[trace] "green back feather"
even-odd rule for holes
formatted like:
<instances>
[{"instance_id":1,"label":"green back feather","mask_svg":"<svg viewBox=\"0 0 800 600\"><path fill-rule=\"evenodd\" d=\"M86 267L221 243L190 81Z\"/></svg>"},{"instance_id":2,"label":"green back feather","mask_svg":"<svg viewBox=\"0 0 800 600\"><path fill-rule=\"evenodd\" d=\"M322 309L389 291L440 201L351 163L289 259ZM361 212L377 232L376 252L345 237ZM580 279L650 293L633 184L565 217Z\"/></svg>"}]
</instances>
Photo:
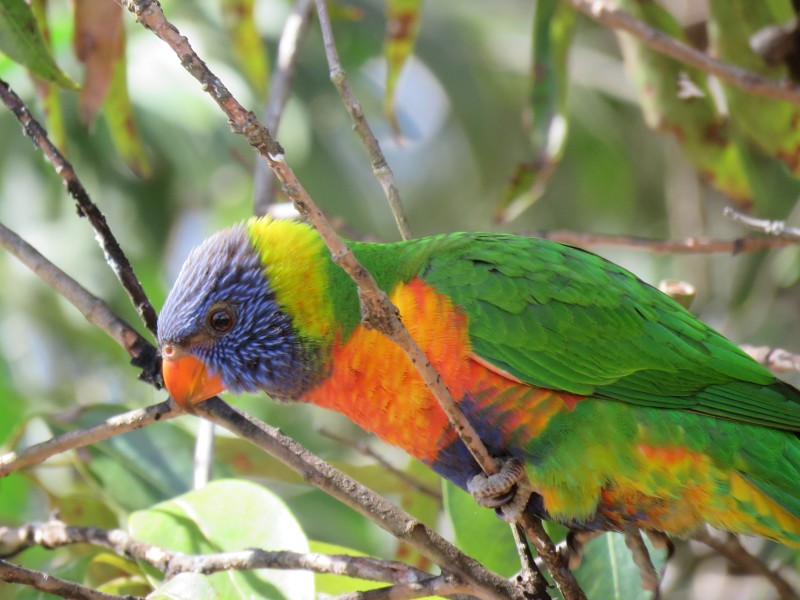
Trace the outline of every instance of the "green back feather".
<instances>
[{"instance_id":1,"label":"green back feather","mask_svg":"<svg viewBox=\"0 0 800 600\"><path fill-rule=\"evenodd\" d=\"M468 316L472 352L522 381L537 386L651 407L679 409L782 429L800 431L800 392L776 379L768 370L661 292L643 282L628 271L589 252L545 240L498 234L462 233L391 244L352 244L356 254L386 290L417 275L451 298ZM350 329L358 323L358 306L351 291L338 310ZM338 275L335 286L353 286Z\"/></svg>"}]
</instances>

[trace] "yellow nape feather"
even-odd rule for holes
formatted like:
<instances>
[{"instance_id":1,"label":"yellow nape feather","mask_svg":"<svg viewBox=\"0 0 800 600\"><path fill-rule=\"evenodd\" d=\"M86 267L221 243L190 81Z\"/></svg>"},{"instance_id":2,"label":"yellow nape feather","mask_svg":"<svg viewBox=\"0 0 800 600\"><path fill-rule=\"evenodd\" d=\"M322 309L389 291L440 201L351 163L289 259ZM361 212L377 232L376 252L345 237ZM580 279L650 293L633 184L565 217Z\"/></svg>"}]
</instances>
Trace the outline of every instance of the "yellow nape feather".
<instances>
[{"instance_id":1,"label":"yellow nape feather","mask_svg":"<svg viewBox=\"0 0 800 600\"><path fill-rule=\"evenodd\" d=\"M318 234L308 225L290 220L278 220L267 217L252 217L247 224L247 229L265 267L266 274L277 301L292 318L294 325L301 336L327 342L332 337L332 324L334 320L332 304L328 299L328 279L326 255L327 249Z\"/></svg>"}]
</instances>

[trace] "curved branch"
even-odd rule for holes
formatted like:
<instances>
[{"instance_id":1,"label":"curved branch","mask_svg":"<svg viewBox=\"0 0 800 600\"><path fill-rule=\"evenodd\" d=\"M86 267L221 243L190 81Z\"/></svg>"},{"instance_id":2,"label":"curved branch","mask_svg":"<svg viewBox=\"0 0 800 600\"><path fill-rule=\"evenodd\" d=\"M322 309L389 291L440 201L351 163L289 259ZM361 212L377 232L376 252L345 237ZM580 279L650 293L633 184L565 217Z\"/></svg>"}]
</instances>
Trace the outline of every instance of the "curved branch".
<instances>
[{"instance_id":1,"label":"curved branch","mask_svg":"<svg viewBox=\"0 0 800 600\"><path fill-rule=\"evenodd\" d=\"M793 85L790 80L776 81L751 71L717 60L702 52L642 22L625 12L609 4L608 0L564 0L577 10L588 16L603 26L624 31L655 50L678 61L713 75L722 81L752 94L777 100L781 100L795 104L800 104L800 87Z\"/></svg>"},{"instance_id":2,"label":"curved branch","mask_svg":"<svg viewBox=\"0 0 800 600\"><path fill-rule=\"evenodd\" d=\"M0 80L0 99L14 115L23 127L25 133L43 153L47 159L51 163L77 205L79 215L87 218L96 234L96 238L104 254L107 262L119 280L148 330L156 336L157 320L156 313L145 293L127 258L109 227L103 214L90 198L71 165L50 140L45 129L33 118L24 103L10 88L6 82Z\"/></svg>"}]
</instances>

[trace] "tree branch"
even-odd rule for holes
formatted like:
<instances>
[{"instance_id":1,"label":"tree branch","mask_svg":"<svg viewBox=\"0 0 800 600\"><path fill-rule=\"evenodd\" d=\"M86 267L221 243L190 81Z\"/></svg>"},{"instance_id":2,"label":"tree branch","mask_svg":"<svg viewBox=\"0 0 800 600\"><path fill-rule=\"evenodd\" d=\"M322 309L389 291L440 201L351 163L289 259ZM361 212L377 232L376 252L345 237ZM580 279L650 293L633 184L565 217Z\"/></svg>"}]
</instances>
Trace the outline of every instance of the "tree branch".
<instances>
[{"instance_id":1,"label":"tree branch","mask_svg":"<svg viewBox=\"0 0 800 600\"><path fill-rule=\"evenodd\" d=\"M306 38L311 23L313 0L297 0L284 26L278 46L275 71L271 80L264 115L265 126L269 131L277 132L281 117L290 93L296 70L300 47ZM275 177L263 161L256 161L254 177L254 215L266 215L274 200L275 190Z\"/></svg>"},{"instance_id":2,"label":"tree branch","mask_svg":"<svg viewBox=\"0 0 800 600\"><path fill-rule=\"evenodd\" d=\"M136 409L110 418L92 427L70 431L43 442L18 451L0 455L0 478L20 469L39 464L55 455L107 439L160 421L164 421L185 414L173 400L169 400L140 409Z\"/></svg>"},{"instance_id":3,"label":"tree branch","mask_svg":"<svg viewBox=\"0 0 800 600\"><path fill-rule=\"evenodd\" d=\"M231 552L191 555L169 550L156 545L136 540L125 531L119 529L107 530L95 527L70 526L57 518L43 523L31 523L16 527L0 527L0 550L5 555L15 554L35 545L51 549L77 544L89 544L106 548L121 556L128 557L150 565L170 578L184 572L207 574L230 570L276 569L287 570L295 569L391 583L416 583L432 578L430 574L400 562L384 560L367 557L253 549Z\"/></svg>"},{"instance_id":4,"label":"tree branch","mask_svg":"<svg viewBox=\"0 0 800 600\"><path fill-rule=\"evenodd\" d=\"M320 434L375 460L382 467L399 479L403 481L415 489L439 502L443 500L440 490L427 485L394 466L382 456L371 448L368 443L361 441L356 441L337 434L330 430L323 428L319 430Z\"/></svg>"},{"instance_id":5,"label":"tree branch","mask_svg":"<svg viewBox=\"0 0 800 600\"><path fill-rule=\"evenodd\" d=\"M155 352L155 348L126 322L113 313L106 303L89 292L76 281L56 266L14 232L0 223L0 246L12 254L46 283L67 300L91 323L106 333L126 351L132 358L137 359L144 353Z\"/></svg>"},{"instance_id":6,"label":"tree branch","mask_svg":"<svg viewBox=\"0 0 800 600\"><path fill-rule=\"evenodd\" d=\"M156 336L157 318L156 313L145 293L127 258L109 227L103 214L90 198L71 165L50 140L45 129L31 116L30 112L19 97L12 91L6 82L0 80L0 99L14 115L23 127L24 132L43 153L45 157L52 165L76 203L79 215L87 218L96 234L96 238L105 256L107 262L119 280L148 330Z\"/></svg>"},{"instance_id":7,"label":"tree branch","mask_svg":"<svg viewBox=\"0 0 800 600\"><path fill-rule=\"evenodd\" d=\"M786 225L785 221L777 221L755 218L744 214L730 207L724 209L724 216L736 222L742 223L748 228L765 233L778 239L789 240L796 243L800 238L800 228L791 227Z\"/></svg>"},{"instance_id":8,"label":"tree branch","mask_svg":"<svg viewBox=\"0 0 800 600\"><path fill-rule=\"evenodd\" d=\"M336 47L331 24L325 0L315 0L316 7L322 33L326 56L330 71L330 79L337 90L352 120L353 127L363 144L372 166L373 174L383 188L398 229L404 240L410 239L412 235L392 171L382 152L380 145L369 126L360 103L348 83L346 73L341 64Z\"/></svg>"},{"instance_id":9,"label":"tree branch","mask_svg":"<svg viewBox=\"0 0 800 600\"><path fill-rule=\"evenodd\" d=\"M700 237L691 237L680 240L666 240L634 236L585 233L566 230L539 230L522 232L521 235L540 238L580 247L595 246L608 246L621 247L661 254L694 254L723 253L734 254L786 247L797 244L799 240L789 237L776 237L748 236L730 240L725 240Z\"/></svg>"},{"instance_id":10,"label":"tree branch","mask_svg":"<svg viewBox=\"0 0 800 600\"><path fill-rule=\"evenodd\" d=\"M281 182L285 192L296 208L316 229L330 251L334 262L344 269L357 285L364 326L380 331L401 348L417 370L422 380L447 415L450 423L477 463L486 474L494 474L497 468L477 433L452 397L447 387L403 324L398 311L365 268L359 263L349 248L335 232L327 218L310 197L285 161L282 147L258 121L255 114L244 108L192 49L189 43L165 17L159 5L151 0L126 0L126 5L140 23L152 31L173 49L185 69L202 84L203 88L212 98L228 117L234 132L244 135L248 142L266 161ZM539 522L535 529L525 528L530 532L536 531L541 537L537 541L537 546L547 548L544 559L559 587L565 590L577 590L576 596L565 593L567 600L581 600L585 597L571 572L560 568L554 546ZM528 525L536 517L530 516L523 521Z\"/></svg>"},{"instance_id":11,"label":"tree branch","mask_svg":"<svg viewBox=\"0 0 800 600\"><path fill-rule=\"evenodd\" d=\"M297 472L307 481L371 520L400 540L406 542L444 569L458 576L465 584L474 586L473 592L488 598L520 598L519 592L513 584L488 570L472 558L464 554L432 530L395 506L387 500L309 452L278 429L240 412L216 398L194 405L195 414L210 420L264 450Z\"/></svg>"},{"instance_id":12,"label":"tree branch","mask_svg":"<svg viewBox=\"0 0 800 600\"><path fill-rule=\"evenodd\" d=\"M732 534L727 534L724 540L717 538L705 529L694 535L694 539L707 545L747 572L753 574L763 576L774 588L783 600L800 600L800 596L786 580L778 573L772 570L757 557L749 553L741 544L738 538Z\"/></svg>"},{"instance_id":13,"label":"tree branch","mask_svg":"<svg viewBox=\"0 0 800 600\"><path fill-rule=\"evenodd\" d=\"M0 580L10 583L16 583L72 600L145 600L140 597L127 595L123 596L108 594L40 572L28 569L0 559Z\"/></svg>"},{"instance_id":14,"label":"tree branch","mask_svg":"<svg viewBox=\"0 0 800 600\"><path fill-rule=\"evenodd\" d=\"M795 86L790 80L776 81L751 71L717 60L702 52L640 21L629 14L613 6L606 0L564 0L577 10L588 16L603 26L624 31L651 48L680 62L701 70L714 76L726 83L755 95L800 105L800 87Z\"/></svg>"},{"instance_id":15,"label":"tree branch","mask_svg":"<svg viewBox=\"0 0 800 600\"><path fill-rule=\"evenodd\" d=\"M467 586L447 574L436 577L432 577L420 582L402 583L383 588L366 591L341 594L333 597L332 600L410 600L422 598L450 596L458 594L469 594L473 591Z\"/></svg>"}]
</instances>

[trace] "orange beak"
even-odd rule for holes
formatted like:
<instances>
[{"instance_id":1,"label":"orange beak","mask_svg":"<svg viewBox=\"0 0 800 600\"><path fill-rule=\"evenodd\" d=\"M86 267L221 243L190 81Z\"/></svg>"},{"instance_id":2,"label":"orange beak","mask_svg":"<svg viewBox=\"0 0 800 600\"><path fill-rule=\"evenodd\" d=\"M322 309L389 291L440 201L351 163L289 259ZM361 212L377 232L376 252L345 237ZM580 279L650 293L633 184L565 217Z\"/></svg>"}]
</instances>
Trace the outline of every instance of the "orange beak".
<instances>
[{"instance_id":1,"label":"orange beak","mask_svg":"<svg viewBox=\"0 0 800 600\"><path fill-rule=\"evenodd\" d=\"M174 400L184 408L212 397L222 392L225 388L219 375L210 373L204 363L195 357L182 351L171 345L165 345L162 349L163 364L162 369L163 378L167 389Z\"/></svg>"}]
</instances>

